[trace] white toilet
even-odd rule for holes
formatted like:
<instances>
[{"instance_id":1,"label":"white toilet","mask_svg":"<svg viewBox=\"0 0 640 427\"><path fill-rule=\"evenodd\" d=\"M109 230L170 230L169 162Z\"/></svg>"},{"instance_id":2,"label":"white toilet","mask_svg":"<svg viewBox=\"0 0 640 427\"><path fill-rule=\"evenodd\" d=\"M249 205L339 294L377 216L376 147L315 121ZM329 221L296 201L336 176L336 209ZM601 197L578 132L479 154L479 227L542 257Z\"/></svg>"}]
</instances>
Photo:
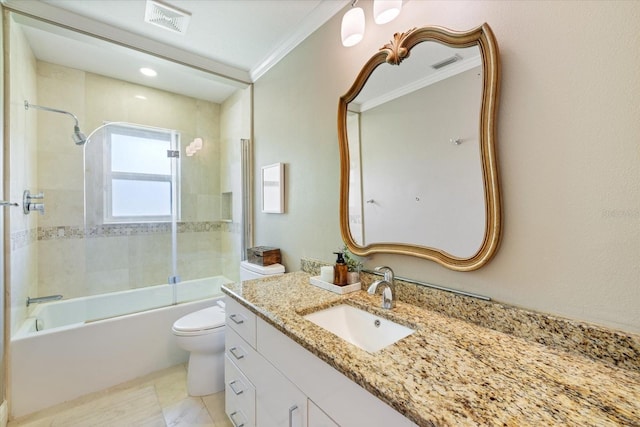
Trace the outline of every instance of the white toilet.
<instances>
[{"instance_id":1,"label":"white toilet","mask_svg":"<svg viewBox=\"0 0 640 427\"><path fill-rule=\"evenodd\" d=\"M240 279L241 281L253 279L264 278L264 277L282 274L285 272L285 267L280 264L274 264L267 266L262 266L250 263L247 261L241 261L240 270Z\"/></svg>"},{"instance_id":2,"label":"white toilet","mask_svg":"<svg viewBox=\"0 0 640 427\"><path fill-rule=\"evenodd\" d=\"M187 377L187 389L190 396L201 396L223 391L225 387L224 380L225 322L225 312L221 306L217 305L191 313L180 318L173 324L172 331L176 337L178 345L185 350L190 352ZM242 261L240 268L240 280L256 279L285 273L285 268L280 263L268 266L261 266Z\"/></svg>"},{"instance_id":3,"label":"white toilet","mask_svg":"<svg viewBox=\"0 0 640 427\"><path fill-rule=\"evenodd\" d=\"M224 384L225 314L224 309L219 306L214 306L191 313L180 318L173 324L172 331L175 336L180 347L190 352L187 377L187 390L190 396L201 396L215 393L224 390Z\"/></svg>"}]
</instances>

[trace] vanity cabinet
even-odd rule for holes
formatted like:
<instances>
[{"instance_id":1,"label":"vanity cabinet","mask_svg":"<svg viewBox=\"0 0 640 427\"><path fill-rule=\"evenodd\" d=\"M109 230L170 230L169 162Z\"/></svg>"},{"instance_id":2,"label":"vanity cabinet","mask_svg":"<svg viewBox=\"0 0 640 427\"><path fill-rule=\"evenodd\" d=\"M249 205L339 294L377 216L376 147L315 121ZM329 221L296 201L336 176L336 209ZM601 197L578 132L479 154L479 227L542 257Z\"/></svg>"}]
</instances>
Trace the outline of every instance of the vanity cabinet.
<instances>
[{"instance_id":1,"label":"vanity cabinet","mask_svg":"<svg viewBox=\"0 0 640 427\"><path fill-rule=\"evenodd\" d=\"M235 301L227 299L225 312L228 327L225 333L225 411L235 427L276 427L280 426L295 427L307 427L307 397L290 381L256 350L256 316Z\"/></svg>"},{"instance_id":2,"label":"vanity cabinet","mask_svg":"<svg viewBox=\"0 0 640 427\"><path fill-rule=\"evenodd\" d=\"M227 319L225 369L226 396L225 411L236 427L308 427L411 426L415 424L305 349L231 298L226 298Z\"/></svg>"}]
</instances>

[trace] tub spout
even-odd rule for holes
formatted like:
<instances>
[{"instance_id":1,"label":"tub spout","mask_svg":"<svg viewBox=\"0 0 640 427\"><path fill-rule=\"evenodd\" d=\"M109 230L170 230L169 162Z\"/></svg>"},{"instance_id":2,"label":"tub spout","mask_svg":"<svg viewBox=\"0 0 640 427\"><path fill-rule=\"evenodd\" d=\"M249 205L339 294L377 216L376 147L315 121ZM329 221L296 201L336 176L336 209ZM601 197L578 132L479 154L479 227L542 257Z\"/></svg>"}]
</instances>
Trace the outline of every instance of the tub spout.
<instances>
[{"instance_id":1,"label":"tub spout","mask_svg":"<svg viewBox=\"0 0 640 427\"><path fill-rule=\"evenodd\" d=\"M51 295L49 296L37 297L33 298L29 297L27 299L26 305L27 307L31 304L41 303L56 300L62 299L64 297L61 295Z\"/></svg>"}]
</instances>

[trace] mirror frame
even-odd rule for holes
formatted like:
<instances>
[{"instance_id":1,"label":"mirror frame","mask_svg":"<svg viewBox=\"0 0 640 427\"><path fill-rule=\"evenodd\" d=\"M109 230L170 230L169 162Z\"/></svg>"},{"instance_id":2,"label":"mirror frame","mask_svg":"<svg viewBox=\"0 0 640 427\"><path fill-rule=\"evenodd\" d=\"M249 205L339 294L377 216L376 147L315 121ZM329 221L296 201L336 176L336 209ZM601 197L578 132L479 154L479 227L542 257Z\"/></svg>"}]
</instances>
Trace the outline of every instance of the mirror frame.
<instances>
[{"instance_id":1,"label":"mirror frame","mask_svg":"<svg viewBox=\"0 0 640 427\"><path fill-rule=\"evenodd\" d=\"M404 33L394 33L394 39L384 46L365 63L348 92L340 98L338 112L338 137L340 157L340 227L342 238L349 250L356 255L365 256L376 253L388 253L414 256L434 261L443 266L456 271L469 271L478 269L488 262L494 255L499 245L502 231L502 211L496 145L496 124L500 85L499 49L493 33L488 24L484 24L472 30L461 32L435 26L414 28ZM374 243L364 246L358 245L352 237L349 225L349 170L350 164L347 134L347 107L358 95L375 69L380 65L386 62L393 65L398 65L409 56L411 50L415 45L428 41L435 41L451 47L463 48L477 45L480 50L483 69L483 85L480 115L479 134L485 206L485 231L482 244L477 252L469 258L456 257L440 249L417 245L394 243Z\"/></svg>"}]
</instances>

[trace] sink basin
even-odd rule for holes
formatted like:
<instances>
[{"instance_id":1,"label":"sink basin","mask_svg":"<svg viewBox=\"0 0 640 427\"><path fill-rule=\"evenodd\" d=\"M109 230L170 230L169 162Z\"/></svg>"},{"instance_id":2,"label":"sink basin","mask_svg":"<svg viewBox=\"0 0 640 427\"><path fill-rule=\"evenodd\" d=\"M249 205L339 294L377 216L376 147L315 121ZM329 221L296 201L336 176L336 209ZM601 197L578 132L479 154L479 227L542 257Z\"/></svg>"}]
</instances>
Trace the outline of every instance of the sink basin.
<instances>
[{"instance_id":1,"label":"sink basin","mask_svg":"<svg viewBox=\"0 0 640 427\"><path fill-rule=\"evenodd\" d=\"M304 318L368 352L373 353L386 347L415 332L414 330L386 319L346 304L343 304L308 314Z\"/></svg>"}]
</instances>

